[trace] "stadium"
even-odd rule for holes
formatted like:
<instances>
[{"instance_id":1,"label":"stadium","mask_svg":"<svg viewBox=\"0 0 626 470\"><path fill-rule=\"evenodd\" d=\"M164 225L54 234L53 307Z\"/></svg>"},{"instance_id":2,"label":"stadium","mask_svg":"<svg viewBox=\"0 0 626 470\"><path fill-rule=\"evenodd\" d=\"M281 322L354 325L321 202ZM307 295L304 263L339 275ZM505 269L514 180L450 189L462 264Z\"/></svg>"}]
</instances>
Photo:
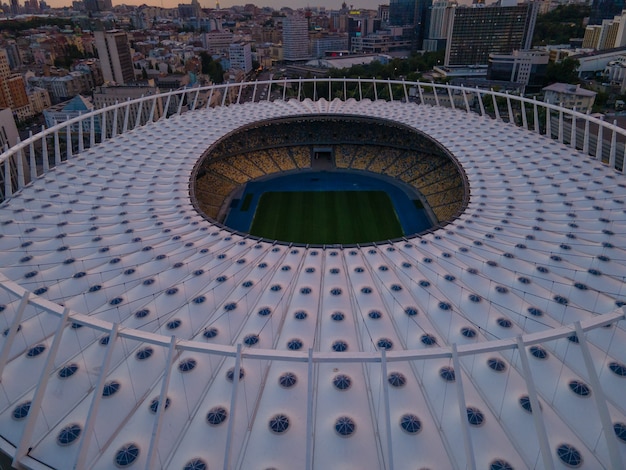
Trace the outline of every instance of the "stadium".
<instances>
[{"instance_id":1,"label":"stadium","mask_svg":"<svg viewBox=\"0 0 626 470\"><path fill-rule=\"evenodd\" d=\"M623 468L626 461L626 281L626 183L624 179L624 131L599 119L552 105L490 91L389 80L303 80L268 82L267 100L255 100L258 83L225 85L148 97L91 113L43 131L3 153L0 251L0 449L22 468L313 469L508 469ZM360 206L371 219L351 223L366 232L333 231L321 237L323 214L341 205L340 220L356 217ZM154 118L158 100L179 104L166 117ZM254 90L249 101L241 101L245 86ZM307 225L304 234L293 235L290 227ZM286 207L284 219L269 220ZM389 234L377 229L397 224ZM138 117L150 109L147 123Z\"/></svg>"}]
</instances>

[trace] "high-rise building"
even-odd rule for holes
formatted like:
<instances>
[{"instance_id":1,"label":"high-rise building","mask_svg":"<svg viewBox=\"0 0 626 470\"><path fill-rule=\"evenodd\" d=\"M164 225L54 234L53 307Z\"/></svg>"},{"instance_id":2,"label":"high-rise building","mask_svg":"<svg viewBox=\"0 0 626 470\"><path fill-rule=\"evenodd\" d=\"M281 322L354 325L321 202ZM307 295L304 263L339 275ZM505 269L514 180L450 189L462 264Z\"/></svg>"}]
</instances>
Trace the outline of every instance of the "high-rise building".
<instances>
[{"instance_id":1,"label":"high-rise building","mask_svg":"<svg viewBox=\"0 0 626 470\"><path fill-rule=\"evenodd\" d=\"M615 16L620 14L625 7L624 0L593 0L589 21L588 25L597 25L601 24L603 20L612 18Z\"/></svg>"},{"instance_id":2,"label":"high-rise building","mask_svg":"<svg viewBox=\"0 0 626 470\"><path fill-rule=\"evenodd\" d=\"M99 56L104 80L110 82L114 82L122 84L134 81L134 72L131 53L127 35L124 31L115 30L109 31L95 31L94 34L95 41Z\"/></svg>"},{"instance_id":3,"label":"high-rise building","mask_svg":"<svg viewBox=\"0 0 626 470\"><path fill-rule=\"evenodd\" d=\"M389 24L393 26L411 26L412 35L415 42L415 46L418 50L422 48L424 39L427 35L429 22L429 10L432 4L432 0L391 0L389 6Z\"/></svg>"},{"instance_id":4,"label":"high-rise building","mask_svg":"<svg viewBox=\"0 0 626 470\"><path fill-rule=\"evenodd\" d=\"M204 34L203 37L203 43L204 47L208 50L208 53L213 55L216 54L225 55L228 50L230 45L233 41L233 33L229 31L221 31L215 30Z\"/></svg>"},{"instance_id":5,"label":"high-rise building","mask_svg":"<svg viewBox=\"0 0 626 470\"><path fill-rule=\"evenodd\" d=\"M249 43L235 43L230 45L229 50L229 56L231 69L236 69L241 70L245 73L249 73L252 69L252 58L251 47Z\"/></svg>"},{"instance_id":6,"label":"high-rise building","mask_svg":"<svg viewBox=\"0 0 626 470\"><path fill-rule=\"evenodd\" d=\"M502 54L511 53L515 50L528 50L531 46L537 11L537 3L528 3L523 5L504 7L457 7L451 16L446 48L445 61L446 66L488 65L489 53Z\"/></svg>"},{"instance_id":7,"label":"high-rise building","mask_svg":"<svg viewBox=\"0 0 626 470\"><path fill-rule=\"evenodd\" d=\"M18 0L11 0L10 3L10 11L12 15L16 15L20 13L20 6Z\"/></svg>"},{"instance_id":8,"label":"high-rise building","mask_svg":"<svg viewBox=\"0 0 626 470\"><path fill-rule=\"evenodd\" d=\"M626 11L622 11L620 14L615 16L611 19L603 19L601 25L590 25L586 27L582 45L585 48L592 48L600 50L618 47L622 47L626 45Z\"/></svg>"},{"instance_id":9,"label":"high-rise building","mask_svg":"<svg viewBox=\"0 0 626 470\"><path fill-rule=\"evenodd\" d=\"M392 0L389 5L389 20L391 25L401 25L414 24L416 5L416 0Z\"/></svg>"},{"instance_id":10,"label":"high-rise building","mask_svg":"<svg viewBox=\"0 0 626 470\"><path fill-rule=\"evenodd\" d=\"M9 64L8 54L5 49L0 49L0 109L5 108L10 108L18 122L31 117L32 113L26 90L26 85L23 77L18 74L11 74Z\"/></svg>"},{"instance_id":11,"label":"high-rise building","mask_svg":"<svg viewBox=\"0 0 626 470\"><path fill-rule=\"evenodd\" d=\"M303 16L294 15L283 18L283 56L285 61L303 60L310 57L309 46L308 19Z\"/></svg>"},{"instance_id":12,"label":"high-rise building","mask_svg":"<svg viewBox=\"0 0 626 470\"><path fill-rule=\"evenodd\" d=\"M112 9L112 0L83 0L84 5L86 10L90 12L108 11Z\"/></svg>"},{"instance_id":13,"label":"high-rise building","mask_svg":"<svg viewBox=\"0 0 626 470\"><path fill-rule=\"evenodd\" d=\"M450 18L454 13L454 9L456 5L456 1L444 0L436 0L430 8L429 26L427 35L424 40L423 45L423 49L427 51L435 51L445 49L446 41L450 24Z\"/></svg>"}]
</instances>

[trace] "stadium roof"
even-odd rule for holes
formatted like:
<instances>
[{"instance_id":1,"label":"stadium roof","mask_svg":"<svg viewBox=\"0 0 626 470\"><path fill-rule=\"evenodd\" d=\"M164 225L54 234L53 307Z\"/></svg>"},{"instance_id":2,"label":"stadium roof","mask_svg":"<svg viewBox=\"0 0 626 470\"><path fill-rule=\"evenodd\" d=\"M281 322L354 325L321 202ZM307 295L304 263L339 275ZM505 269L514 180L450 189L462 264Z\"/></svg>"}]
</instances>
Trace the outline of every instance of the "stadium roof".
<instances>
[{"instance_id":1,"label":"stadium roof","mask_svg":"<svg viewBox=\"0 0 626 470\"><path fill-rule=\"evenodd\" d=\"M509 124L457 110L393 102L292 100L203 109L164 119L110 139L51 170L0 206L1 306L0 365L0 447L29 468L169 468L492 468L607 468L626 461L626 336L623 303L626 299L626 186L622 175L571 148ZM347 114L388 119L426 132L453 153L467 173L471 194L467 210L450 224L420 237L359 247L296 247L242 236L212 224L195 211L189 198L189 180L195 162L215 140L243 125L277 116Z\"/></svg>"}]
</instances>

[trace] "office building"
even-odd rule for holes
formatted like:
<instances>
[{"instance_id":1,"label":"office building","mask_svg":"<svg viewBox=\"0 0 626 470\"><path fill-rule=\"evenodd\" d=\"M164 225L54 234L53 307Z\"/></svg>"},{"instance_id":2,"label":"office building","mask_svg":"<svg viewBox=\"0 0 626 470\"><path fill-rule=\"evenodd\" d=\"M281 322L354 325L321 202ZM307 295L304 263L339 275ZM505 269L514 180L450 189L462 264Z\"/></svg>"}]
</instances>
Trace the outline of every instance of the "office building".
<instances>
[{"instance_id":1,"label":"office building","mask_svg":"<svg viewBox=\"0 0 626 470\"><path fill-rule=\"evenodd\" d=\"M300 61L310 58L309 42L308 21L306 17L298 15L291 15L283 19L283 30L282 34L283 54L284 61Z\"/></svg>"},{"instance_id":2,"label":"office building","mask_svg":"<svg viewBox=\"0 0 626 470\"><path fill-rule=\"evenodd\" d=\"M545 77L550 56L548 51L529 50L523 51L517 50L510 54L490 54L487 72L487 79L495 81L503 81L521 84L525 87L527 92L531 92L539 91Z\"/></svg>"},{"instance_id":3,"label":"office building","mask_svg":"<svg viewBox=\"0 0 626 470\"><path fill-rule=\"evenodd\" d=\"M516 6L504 7L454 7L454 14L450 15L450 23L446 47L445 62L446 66L481 65L487 65L490 53L503 54L511 53L515 50L527 50L531 47L538 6L534 3L529 3Z\"/></svg>"},{"instance_id":4,"label":"office building","mask_svg":"<svg viewBox=\"0 0 626 470\"><path fill-rule=\"evenodd\" d=\"M5 108L10 108L15 118L18 122L26 119L32 116L32 112L26 91L26 85L23 77L18 74L12 74L10 70L8 55L5 49L0 49L0 109Z\"/></svg>"},{"instance_id":5,"label":"office building","mask_svg":"<svg viewBox=\"0 0 626 470\"><path fill-rule=\"evenodd\" d=\"M230 66L231 70L236 69L240 70L247 74L252 70L252 58L251 47L249 43L236 43L230 45L229 50L229 54Z\"/></svg>"},{"instance_id":6,"label":"office building","mask_svg":"<svg viewBox=\"0 0 626 470\"><path fill-rule=\"evenodd\" d=\"M211 55L220 55L227 56L230 45L233 43L233 33L229 31L214 30L204 34L202 37L203 41L203 45Z\"/></svg>"},{"instance_id":7,"label":"office building","mask_svg":"<svg viewBox=\"0 0 626 470\"><path fill-rule=\"evenodd\" d=\"M410 35L414 41L415 48L420 49L423 47L423 41L427 36L430 12L430 8L432 4L432 0L391 0L389 4L389 24L392 26L409 26Z\"/></svg>"},{"instance_id":8,"label":"office building","mask_svg":"<svg viewBox=\"0 0 626 470\"><path fill-rule=\"evenodd\" d=\"M131 82L135 80L134 71L130 47L126 32L118 30L113 30L109 31L95 31L94 36L104 80L108 82L114 82L118 84L123 84Z\"/></svg>"},{"instance_id":9,"label":"office building","mask_svg":"<svg viewBox=\"0 0 626 470\"><path fill-rule=\"evenodd\" d=\"M591 6L591 13L589 19L589 25L597 25L602 24L602 21L606 19L610 19L617 15L619 15L626 6L623 0L593 0Z\"/></svg>"},{"instance_id":10,"label":"office building","mask_svg":"<svg viewBox=\"0 0 626 470\"><path fill-rule=\"evenodd\" d=\"M601 50L616 48L626 46L626 11L622 11L620 14L615 16L611 19L604 19L600 25L590 25L586 27L582 45L583 48L591 48Z\"/></svg>"},{"instance_id":11,"label":"office building","mask_svg":"<svg viewBox=\"0 0 626 470\"><path fill-rule=\"evenodd\" d=\"M428 32L423 43L423 49L427 51L436 51L445 49L451 17L454 13L456 5L456 1L444 0L436 0L430 8L430 18Z\"/></svg>"}]
</instances>

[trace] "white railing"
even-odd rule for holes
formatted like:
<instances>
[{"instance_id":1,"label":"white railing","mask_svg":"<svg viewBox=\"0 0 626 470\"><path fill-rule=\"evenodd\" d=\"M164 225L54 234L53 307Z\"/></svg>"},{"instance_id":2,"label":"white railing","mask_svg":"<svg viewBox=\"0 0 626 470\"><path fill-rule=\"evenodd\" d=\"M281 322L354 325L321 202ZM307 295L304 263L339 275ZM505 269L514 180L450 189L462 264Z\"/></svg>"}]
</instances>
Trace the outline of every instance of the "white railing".
<instances>
[{"instance_id":1,"label":"white railing","mask_svg":"<svg viewBox=\"0 0 626 470\"><path fill-rule=\"evenodd\" d=\"M208 343L204 341L178 339L174 347L177 351L190 351L228 357L240 356L244 358L256 360L276 360L292 362L308 362L310 354L314 363L342 363L349 362L380 363L383 352L388 362L451 358L453 354L452 347L448 345L433 348L370 352L366 351L328 352L316 351L311 353L290 350L246 348L244 352L239 351L237 345L225 345ZM22 310L28 307L59 319L64 325L71 323L82 325L99 332L112 334L113 329L118 337L166 348L170 345L172 337L131 328L122 328L118 325L75 312L44 298L36 295L0 274L0 289L9 296L10 301L20 305ZM545 343L570 336L575 332L576 324L584 332L614 324L619 328L625 328L626 306L601 315L595 315L583 321L520 336L456 346L454 354L461 357L497 351L517 350L521 345L530 346ZM20 315L16 315L8 330L10 334L19 330Z\"/></svg>"},{"instance_id":2,"label":"white railing","mask_svg":"<svg viewBox=\"0 0 626 470\"><path fill-rule=\"evenodd\" d=\"M82 115L48 128L4 151L0 156L0 201L9 198L27 184L63 161L72 158L78 153L145 124L204 107L230 106L252 101L301 100L364 99L411 102L451 108L466 112L473 112L515 125L578 149L585 155L598 160L623 173L626 168L626 130L596 117L536 100L500 92L440 84L398 80L364 79L301 78L225 84L178 90L128 101Z\"/></svg>"}]
</instances>

